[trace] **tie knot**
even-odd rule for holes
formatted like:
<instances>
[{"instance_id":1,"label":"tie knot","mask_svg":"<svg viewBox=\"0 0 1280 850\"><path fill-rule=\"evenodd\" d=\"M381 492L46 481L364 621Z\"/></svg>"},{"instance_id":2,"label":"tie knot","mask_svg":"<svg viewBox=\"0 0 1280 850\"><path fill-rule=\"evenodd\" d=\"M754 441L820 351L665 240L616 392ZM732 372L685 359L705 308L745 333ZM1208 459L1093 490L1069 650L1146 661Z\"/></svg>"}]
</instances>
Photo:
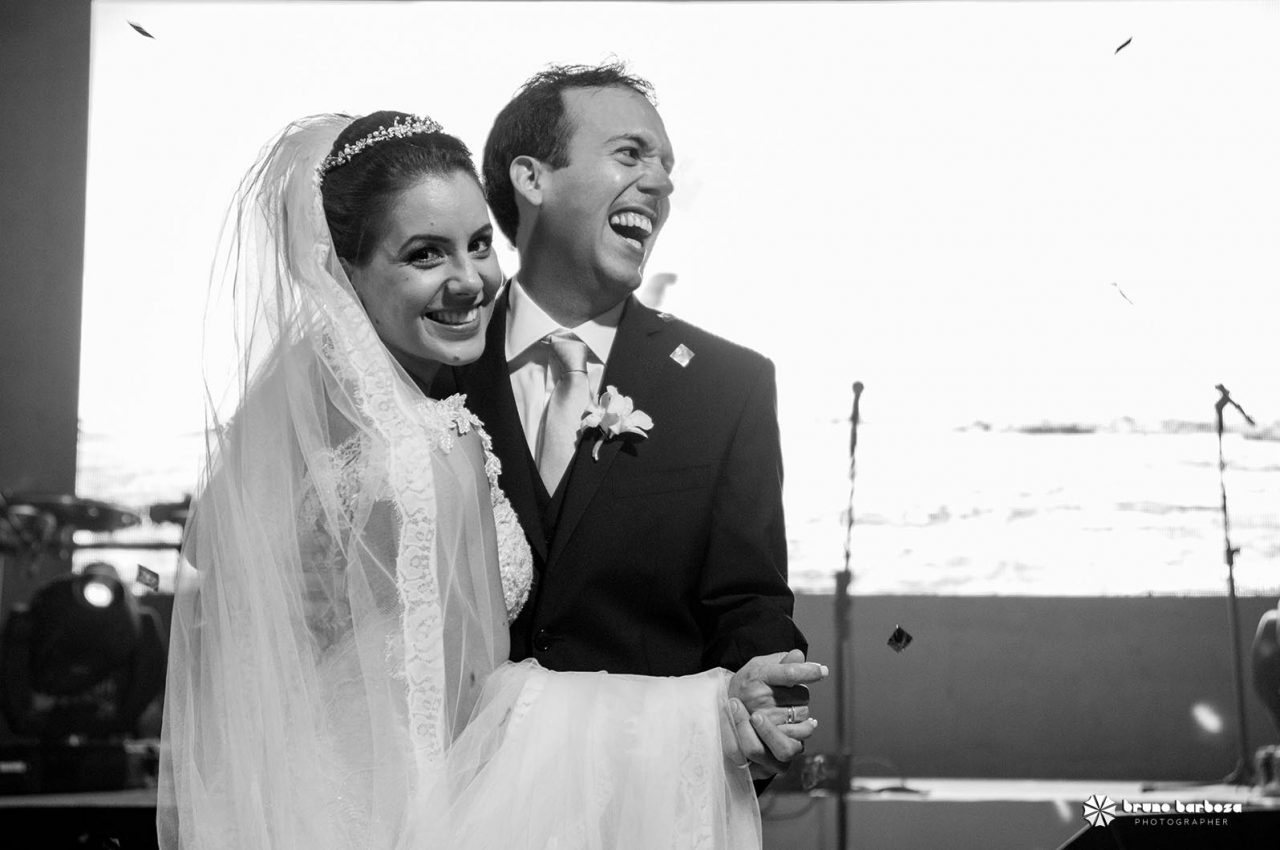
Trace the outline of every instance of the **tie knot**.
<instances>
[{"instance_id":1,"label":"tie knot","mask_svg":"<svg viewBox=\"0 0 1280 850\"><path fill-rule=\"evenodd\" d=\"M586 373L588 348L585 342L570 334L553 334L549 339L554 354L564 372L575 372Z\"/></svg>"}]
</instances>

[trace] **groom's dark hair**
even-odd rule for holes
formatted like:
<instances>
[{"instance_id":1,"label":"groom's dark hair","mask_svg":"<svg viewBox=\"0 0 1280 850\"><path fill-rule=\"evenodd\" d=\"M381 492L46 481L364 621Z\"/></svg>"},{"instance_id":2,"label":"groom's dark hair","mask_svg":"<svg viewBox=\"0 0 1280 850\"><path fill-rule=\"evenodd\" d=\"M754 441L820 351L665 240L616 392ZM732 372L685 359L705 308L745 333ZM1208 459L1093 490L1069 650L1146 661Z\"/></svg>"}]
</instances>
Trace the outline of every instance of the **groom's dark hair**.
<instances>
[{"instance_id":1,"label":"groom's dark hair","mask_svg":"<svg viewBox=\"0 0 1280 850\"><path fill-rule=\"evenodd\" d=\"M568 164L567 149L575 129L566 113L562 93L568 89L622 87L637 92L654 104L653 85L646 80L628 73L623 62L614 62L598 65L554 65L530 78L497 116L486 142L483 157L483 174L486 197L499 227L514 246L519 216L509 172L511 163L517 156L530 156L558 169Z\"/></svg>"}]
</instances>

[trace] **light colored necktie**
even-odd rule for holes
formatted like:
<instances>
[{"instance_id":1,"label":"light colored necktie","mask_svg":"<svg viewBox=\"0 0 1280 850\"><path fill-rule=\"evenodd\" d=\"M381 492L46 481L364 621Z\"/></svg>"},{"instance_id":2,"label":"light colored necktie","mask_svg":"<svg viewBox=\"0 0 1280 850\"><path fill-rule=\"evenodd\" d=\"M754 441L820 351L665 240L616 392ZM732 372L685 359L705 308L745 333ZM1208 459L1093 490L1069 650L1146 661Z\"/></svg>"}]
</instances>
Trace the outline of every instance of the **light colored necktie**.
<instances>
[{"instance_id":1,"label":"light colored necktie","mask_svg":"<svg viewBox=\"0 0 1280 850\"><path fill-rule=\"evenodd\" d=\"M547 410L538 462L539 473L549 493L554 493L575 451L580 421L590 401L590 391L587 370L587 345L573 335L557 334L550 337L553 356L561 367L560 376L552 392Z\"/></svg>"}]
</instances>

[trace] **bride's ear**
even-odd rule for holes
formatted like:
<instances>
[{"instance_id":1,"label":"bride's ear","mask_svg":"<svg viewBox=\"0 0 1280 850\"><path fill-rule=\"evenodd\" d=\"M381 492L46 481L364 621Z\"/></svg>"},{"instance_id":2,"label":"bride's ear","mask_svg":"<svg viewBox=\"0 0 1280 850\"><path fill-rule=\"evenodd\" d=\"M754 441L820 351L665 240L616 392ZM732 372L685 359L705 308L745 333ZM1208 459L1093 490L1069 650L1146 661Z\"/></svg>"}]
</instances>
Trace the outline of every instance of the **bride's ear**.
<instances>
[{"instance_id":1,"label":"bride's ear","mask_svg":"<svg viewBox=\"0 0 1280 850\"><path fill-rule=\"evenodd\" d=\"M347 260L340 257L338 259L341 266L348 279L349 283L356 295L362 307L365 306L361 287L358 283L356 273L358 271L357 267Z\"/></svg>"},{"instance_id":2,"label":"bride's ear","mask_svg":"<svg viewBox=\"0 0 1280 850\"><path fill-rule=\"evenodd\" d=\"M545 168L542 162L535 158L525 155L514 158L509 168L509 176L517 199L521 199L535 207L540 206L543 198L543 177Z\"/></svg>"}]
</instances>

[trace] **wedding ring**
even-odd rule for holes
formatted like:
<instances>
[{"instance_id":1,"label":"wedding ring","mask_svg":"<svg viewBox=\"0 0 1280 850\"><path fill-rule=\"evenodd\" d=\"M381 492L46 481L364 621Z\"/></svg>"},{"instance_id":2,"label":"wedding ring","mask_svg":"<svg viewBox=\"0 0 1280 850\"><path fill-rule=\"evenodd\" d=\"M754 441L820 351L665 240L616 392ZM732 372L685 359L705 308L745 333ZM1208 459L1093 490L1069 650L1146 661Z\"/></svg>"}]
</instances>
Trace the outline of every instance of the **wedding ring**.
<instances>
[{"instance_id":1,"label":"wedding ring","mask_svg":"<svg viewBox=\"0 0 1280 850\"><path fill-rule=\"evenodd\" d=\"M795 724L795 707L791 705L788 709L787 724Z\"/></svg>"}]
</instances>

